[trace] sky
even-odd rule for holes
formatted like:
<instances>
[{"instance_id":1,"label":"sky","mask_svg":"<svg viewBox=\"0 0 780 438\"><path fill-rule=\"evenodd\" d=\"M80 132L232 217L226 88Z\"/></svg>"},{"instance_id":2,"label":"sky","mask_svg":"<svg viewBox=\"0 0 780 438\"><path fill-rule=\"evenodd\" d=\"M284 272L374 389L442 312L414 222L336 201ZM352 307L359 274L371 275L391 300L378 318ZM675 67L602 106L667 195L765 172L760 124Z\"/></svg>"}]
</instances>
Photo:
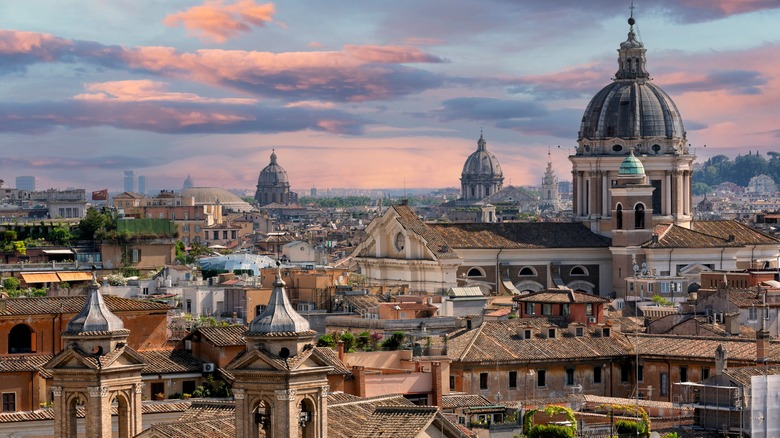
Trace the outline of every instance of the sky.
<instances>
[{"instance_id":1,"label":"sky","mask_svg":"<svg viewBox=\"0 0 780 438\"><path fill-rule=\"evenodd\" d=\"M70 187L122 191L125 169L147 177L149 189L179 189L189 174L195 185L254 191L258 176L274 149L295 190L338 188L458 187L463 164L476 147L481 132L502 166L506 185L539 185L549 152L560 180L570 179L568 155L574 152L581 118L589 99L610 82L617 68L617 47L627 38L630 0L411 0L379 1L354 0L266 2L251 0L27 0L0 2L0 178L13 188L16 176L36 175L39 189ZM687 137L700 162L713 155L780 150L780 0L635 0L636 30L647 51L647 67L654 82L671 96L683 116Z\"/></svg>"}]
</instances>

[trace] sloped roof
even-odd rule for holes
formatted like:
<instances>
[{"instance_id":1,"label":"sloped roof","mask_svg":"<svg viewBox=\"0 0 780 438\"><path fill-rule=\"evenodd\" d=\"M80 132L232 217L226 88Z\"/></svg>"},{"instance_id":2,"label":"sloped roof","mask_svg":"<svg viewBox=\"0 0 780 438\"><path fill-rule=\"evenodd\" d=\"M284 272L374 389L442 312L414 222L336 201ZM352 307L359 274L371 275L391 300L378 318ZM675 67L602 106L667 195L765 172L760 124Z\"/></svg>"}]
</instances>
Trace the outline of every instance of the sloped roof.
<instances>
[{"instance_id":1,"label":"sloped roof","mask_svg":"<svg viewBox=\"0 0 780 438\"><path fill-rule=\"evenodd\" d=\"M438 411L437 406L378 406L373 413L362 426L353 436L357 438L372 438L376 437L399 438L415 437L422 433L433 421Z\"/></svg>"},{"instance_id":2,"label":"sloped roof","mask_svg":"<svg viewBox=\"0 0 780 438\"><path fill-rule=\"evenodd\" d=\"M755 361L757 356L755 339L713 337L641 334L638 338L638 344L639 354L643 356L672 357L686 359L693 359L712 360L718 346L722 345L728 353L728 360ZM780 362L780 343L771 342L770 347L770 362ZM632 351L637 343L637 337L633 334L625 337L632 346Z\"/></svg>"},{"instance_id":3,"label":"sloped roof","mask_svg":"<svg viewBox=\"0 0 780 438\"><path fill-rule=\"evenodd\" d=\"M242 335L247 331L247 327L243 325L233 325L229 326L205 327L199 327L196 332L188 336L190 339L195 333L199 333L202 339L207 341L214 345L219 347L236 346L241 346L245 345L245 341Z\"/></svg>"},{"instance_id":4,"label":"sloped roof","mask_svg":"<svg viewBox=\"0 0 780 438\"><path fill-rule=\"evenodd\" d=\"M526 320L508 320L486 321L479 327L471 330L463 329L453 333L448 342L448 355L451 359L466 362L494 362L577 360L587 358L623 356L630 353L630 345L623 334L614 332L608 337L602 337L597 334L595 327L590 327L585 336L577 337L571 336L561 329L556 338L543 338L521 339L517 334L517 329L526 327Z\"/></svg>"},{"instance_id":5,"label":"sloped roof","mask_svg":"<svg viewBox=\"0 0 780 438\"><path fill-rule=\"evenodd\" d=\"M464 407L490 406L495 404L482 395L461 394L457 395L446 395L442 396L442 409L452 409Z\"/></svg>"},{"instance_id":6,"label":"sloped roof","mask_svg":"<svg viewBox=\"0 0 780 438\"><path fill-rule=\"evenodd\" d=\"M405 407L414 406L412 402L397 393L389 395L367 398L362 398L352 401L338 401L332 398L328 399L328 419L334 419L328 422L328 434L329 438L351 438L355 437L355 433L367 422L378 406L403 406Z\"/></svg>"},{"instance_id":7,"label":"sloped roof","mask_svg":"<svg viewBox=\"0 0 780 438\"><path fill-rule=\"evenodd\" d=\"M8 298L6 310L0 310L0 316L7 315L32 315L66 313L77 313L83 308L87 298L86 296L75 296L71 297L44 297L22 298ZM133 311L148 311L159 310L166 311L170 308L167 305L148 301L130 299L109 295L105 295L103 299L106 305L111 312Z\"/></svg>"},{"instance_id":8,"label":"sloped roof","mask_svg":"<svg viewBox=\"0 0 780 438\"><path fill-rule=\"evenodd\" d=\"M451 248L446 240L430 226L425 224L408 205L393 205L392 207L398 215L397 220L404 228L417 234L424 239L429 250L433 252L438 259L458 259L457 255Z\"/></svg>"},{"instance_id":9,"label":"sloped roof","mask_svg":"<svg viewBox=\"0 0 780 438\"><path fill-rule=\"evenodd\" d=\"M526 223L473 223L429 224L430 228L442 236L444 240L450 247L460 249L479 248L532 249L555 248L593 248L597 247L606 248L610 246L611 240L590 231L587 227L580 223L550 222Z\"/></svg>"},{"instance_id":10,"label":"sloped roof","mask_svg":"<svg viewBox=\"0 0 780 438\"><path fill-rule=\"evenodd\" d=\"M138 352L145 358L146 365L142 371L142 374L177 373L201 372L201 361L193 356L189 350L176 350L146 350Z\"/></svg>"},{"instance_id":11,"label":"sloped roof","mask_svg":"<svg viewBox=\"0 0 780 438\"><path fill-rule=\"evenodd\" d=\"M762 366L755 366L732 368L727 368L723 373L736 382L744 386L749 386L751 382L751 378L754 376L775 375L780 375L780 366L770 366L766 367Z\"/></svg>"},{"instance_id":12,"label":"sloped roof","mask_svg":"<svg viewBox=\"0 0 780 438\"><path fill-rule=\"evenodd\" d=\"M731 220L713 220L709 221L692 221L691 228L696 231L726 239L732 234L736 243L744 245L763 244L776 244L780 243L780 239L768 235L762 232L749 227L739 222Z\"/></svg>"},{"instance_id":13,"label":"sloped roof","mask_svg":"<svg viewBox=\"0 0 780 438\"><path fill-rule=\"evenodd\" d=\"M523 302L544 303L605 303L610 301L606 298L578 291L573 291L569 289L547 289L541 291L532 293L525 295L513 297L513 301Z\"/></svg>"},{"instance_id":14,"label":"sloped roof","mask_svg":"<svg viewBox=\"0 0 780 438\"><path fill-rule=\"evenodd\" d=\"M651 241L645 243L641 246L648 248L711 248L734 247L741 247L743 245L734 241L729 241L727 236L723 238L672 224L660 224L654 227L654 231L659 237L657 242Z\"/></svg>"},{"instance_id":15,"label":"sloped roof","mask_svg":"<svg viewBox=\"0 0 780 438\"><path fill-rule=\"evenodd\" d=\"M203 419L190 419L187 421L182 421L178 420L174 421L157 423L140 433L138 436L143 437L175 438L182 437L236 438L235 419L235 414L231 414ZM261 436L265 436L264 432Z\"/></svg>"}]
</instances>

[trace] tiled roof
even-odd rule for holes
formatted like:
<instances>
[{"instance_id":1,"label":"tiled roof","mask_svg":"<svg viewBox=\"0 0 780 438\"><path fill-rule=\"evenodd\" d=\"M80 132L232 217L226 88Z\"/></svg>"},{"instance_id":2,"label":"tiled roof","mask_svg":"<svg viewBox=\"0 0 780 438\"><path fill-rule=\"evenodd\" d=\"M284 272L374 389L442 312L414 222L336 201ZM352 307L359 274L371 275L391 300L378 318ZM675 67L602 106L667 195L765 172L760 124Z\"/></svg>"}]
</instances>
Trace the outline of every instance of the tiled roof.
<instances>
[{"instance_id":1,"label":"tiled roof","mask_svg":"<svg viewBox=\"0 0 780 438\"><path fill-rule=\"evenodd\" d=\"M218 347L237 346L241 346L245 345L245 341L242 335L247 331L247 327L243 325L233 325L229 326L209 327L200 327L195 332L187 337L191 337L197 333L199 333L202 339Z\"/></svg>"},{"instance_id":2,"label":"tiled roof","mask_svg":"<svg viewBox=\"0 0 780 438\"><path fill-rule=\"evenodd\" d=\"M450 245L432 226L426 225L408 205L394 205L393 208L399 216L397 220L404 228L417 234L424 239L429 250L434 253L438 259L456 259L460 257L452 250Z\"/></svg>"},{"instance_id":3,"label":"tiled roof","mask_svg":"<svg viewBox=\"0 0 780 438\"><path fill-rule=\"evenodd\" d=\"M54 419L53 409L47 408L33 411L15 412L10 412L0 413L0 423L8 423L32 421L49 421ZM157 413L184 412L190 407L191 402L187 401L183 401L171 402L167 401L157 402L145 401L142 405L142 414ZM76 417L80 418L84 418L84 411L83 407L77 407ZM117 406L112 406L112 415L117 415Z\"/></svg>"},{"instance_id":4,"label":"tiled roof","mask_svg":"<svg viewBox=\"0 0 780 438\"><path fill-rule=\"evenodd\" d=\"M540 291L525 295L513 297L514 301L522 302L545 303L605 303L609 301L608 299L594 295L578 291L573 291L569 289L547 289Z\"/></svg>"},{"instance_id":5,"label":"tiled roof","mask_svg":"<svg viewBox=\"0 0 780 438\"><path fill-rule=\"evenodd\" d=\"M378 307L381 301L379 296L371 294L366 294L364 295L340 295L339 298L344 304L345 308L348 307L353 308L355 312L360 313L368 311L369 309Z\"/></svg>"},{"instance_id":6,"label":"tiled roof","mask_svg":"<svg viewBox=\"0 0 780 438\"><path fill-rule=\"evenodd\" d=\"M329 395L328 406L328 438L353 438L355 434L368 420L378 406L414 406L412 402L398 394L366 398L361 398L355 401L333 402Z\"/></svg>"},{"instance_id":7,"label":"tiled roof","mask_svg":"<svg viewBox=\"0 0 780 438\"><path fill-rule=\"evenodd\" d=\"M236 438L235 419L235 414L230 414L217 417L212 417L199 420L191 419L187 421L176 421L156 423L148 429L141 433L141 436L152 436L162 438L196 437L211 438Z\"/></svg>"},{"instance_id":8,"label":"tiled roof","mask_svg":"<svg viewBox=\"0 0 780 438\"><path fill-rule=\"evenodd\" d=\"M584 336L577 337L569 335L565 329L560 329L555 338L544 338L537 336L531 339L522 339L517 334L518 329L526 327L527 322L523 320L501 320L497 321L485 321L480 327L470 330L463 329L452 334L448 342L448 357L465 362L497 362L574 360L586 358L611 357L624 356L631 351L624 335L614 332L608 337L602 337L598 334L595 326L589 327Z\"/></svg>"},{"instance_id":9,"label":"tiled roof","mask_svg":"<svg viewBox=\"0 0 780 438\"><path fill-rule=\"evenodd\" d=\"M714 220L710 221L692 221L691 228L696 231L725 239L728 239L730 235L734 235L734 241L739 244L743 245L764 244L776 244L780 243L779 239L770 236L760 231L751 228L739 222L731 220Z\"/></svg>"},{"instance_id":10,"label":"tiled roof","mask_svg":"<svg viewBox=\"0 0 780 438\"><path fill-rule=\"evenodd\" d=\"M346 375L351 374L351 370L338 358L338 353L329 347L314 347L313 355L317 357L320 361L326 365L333 366L334 370L328 373L330 375L339 374Z\"/></svg>"},{"instance_id":11,"label":"tiled roof","mask_svg":"<svg viewBox=\"0 0 780 438\"><path fill-rule=\"evenodd\" d=\"M732 303L741 308L758 307L763 307L763 293L759 294L755 290L735 289L730 289L728 292L728 300ZM776 307L780 306L780 302L775 301L773 302L768 302L765 304L769 307Z\"/></svg>"},{"instance_id":12,"label":"tiled roof","mask_svg":"<svg viewBox=\"0 0 780 438\"><path fill-rule=\"evenodd\" d=\"M658 242L650 241L641 246L649 248L711 248L734 247L739 247L744 246L734 241L729 241L727 236L724 238L707 234L703 232L698 231L672 224L661 224L654 227L654 233L659 235Z\"/></svg>"},{"instance_id":13,"label":"tiled roof","mask_svg":"<svg viewBox=\"0 0 780 438\"><path fill-rule=\"evenodd\" d=\"M45 372L44 365L50 361L55 355L14 355L12 356L4 356L0 358L0 373L11 372L32 372L34 371Z\"/></svg>"},{"instance_id":14,"label":"tiled roof","mask_svg":"<svg viewBox=\"0 0 780 438\"><path fill-rule=\"evenodd\" d=\"M436 415L438 408L434 406L379 406L358 431L353 436L357 438L372 438L376 437L399 438L415 437L421 434L433 420Z\"/></svg>"},{"instance_id":15,"label":"tiled roof","mask_svg":"<svg viewBox=\"0 0 780 438\"><path fill-rule=\"evenodd\" d=\"M495 404L481 395L462 394L460 395L448 395L442 396L442 409L452 409L464 407L489 406Z\"/></svg>"},{"instance_id":16,"label":"tiled roof","mask_svg":"<svg viewBox=\"0 0 780 438\"><path fill-rule=\"evenodd\" d=\"M146 365L142 371L143 374L178 373L201 372L201 361L193 357L188 350L176 350L147 350L139 352L145 359Z\"/></svg>"},{"instance_id":17,"label":"tiled roof","mask_svg":"<svg viewBox=\"0 0 780 438\"><path fill-rule=\"evenodd\" d=\"M674 335L653 335L643 334L638 336L638 349L641 356L671 357L685 359L712 360L719 345L723 346L727 352L729 360L754 361L757 357L755 340L739 338L705 337ZM770 362L780 362L780 343L771 342L770 347ZM631 343L632 347L637 344L637 338L634 334L625 337Z\"/></svg>"},{"instance_id":18,"label":"tiled roof","mask_svg":"<svg viewBox=\"0 0 780 438\"><path fill-rule=\"evenodd\" d=\"M6 309L0 311L0 316L7 315L32 315L66 313L79 313L84 306L87 296L75 296L73 297L45 297L23 298L8 298ZM147 311L162 310L166 311L170 308L167 305L148 301L130 299L109 295L104 295L103 298L107 306L111 312L134 311Z\"/></svg>"},{"instance_id":19,"label":"tiled roof","mask_svg":"<svg viewBox=\"0 0 780 438\"><path fill-rule=\"evenodd\" d=\"M548 248L590 248L599 247L606 248L610 246L611 240L592 232L585 226L579 223L551 222L539 223L500 223L494 224L476 223L431 224L430 227L441 235L447 244L454 248L464 249L473 248L537 249Z\"/></svg>"},{"instance_id":20,"label":"tiled roof","mask_svg":"<svg viewBox=\"0 0 780 438\"><path fill-rule=\"evenodd\" d=\"M393 308L397 307L401 310L415 310L413 311L437 310L437 307L426 303L406 302L393 302L391 303L380 303L380 306L386 308Z\"/></svg>"},{"instance_id":21,"label":"tiled roof","mask_svg":"<svg viewBox=\"0 0 780 438\"><path fill-rule=\"evenodd\" d=\"M729 368L723 372L736 382L744 386L749 386L751 382L751 378L754 376L775 375L780 375L780 366L770 366L766 367L762 366L741 367L735 368Z\"/></svg>"}]
</instances>

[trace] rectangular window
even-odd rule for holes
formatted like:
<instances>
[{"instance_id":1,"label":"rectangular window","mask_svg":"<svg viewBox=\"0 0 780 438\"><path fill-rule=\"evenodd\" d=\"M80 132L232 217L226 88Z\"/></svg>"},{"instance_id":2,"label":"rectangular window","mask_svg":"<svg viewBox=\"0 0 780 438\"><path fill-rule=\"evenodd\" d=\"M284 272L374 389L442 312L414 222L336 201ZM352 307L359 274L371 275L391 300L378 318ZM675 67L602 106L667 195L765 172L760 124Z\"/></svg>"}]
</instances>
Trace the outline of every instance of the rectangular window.
<instances>
[{"instance_id":1,"label":"rectangular window","mask_svg":"<svg viewBox=\"0 0 780 438\"><path fill-rule=\"evenodd\" d=\"M132 252L132 263L137 263L140 261L141 255L141 250L139 249L133 249Z\"/></svg>"},{"instance_id":2,"label":"rectangular window","mask_svg":"<svg viewBox=\"0 0 780 438\"><path fill-rule=\"evenodd\" d=\"M223 239L226 239L224 240L228 239L228 231L224 230L226 231L223 231Z\"/></svg>"},{"instance_id":3,"label":"rectangular window","mask_svg":"<svg viewBox=\"0 0 780 438\"><path fill-rule=\"evenodd\" d=\"M680 369L680 382L688 382L688 368L685 366L681 366Z\"/></svg>"},{"instance_id":4,"label":"rectangular window","mask_svg":"<svg viewBox=\"0 0 780 438\"><path fill-rule=\"evenodd\" d=\"M524 339L531 339L532 337L532 330L528 329L527 328L524 332Z\"/></svg>"},{"instance_id":5,"label":"rectangular window","mask_svg":"<svg viewBox=\"0 0 780 438\"><path fill-rule=\"evenodd\" d=\"M552 328L548 329L548 338L552 338L551 339L556 337L556 329Z\"/></svg>"},{"instance_id":6,"label":"rectangular window","mask_svg":"<svg viewBox=\"0 0 780 438\"><path fill-rule=\"evenodd\" d=\"M15 401L16 397L16 393L2 393L2 412L16 412L16 403Z\"/></svg>"},{"instance_id":7,"label":"rectangular window","mask_svg":"<svg viewBox=\"0 0 780 438\"><path fill-rule=\"evenodd\" d=\"M455 385L456 381L455 376L451 375L449 377L449 384L451 392L456 390Z\"/></svg>"},{"instance_id":8,"label":"rectangular window","mask_svg":"<svg viewBox=\"0 0 780 438\"><path fill-rule=\"evenodd\" d=\"M480 390L484 390L488 389L488 373L480 373L479 378L479 382Z\"/></svg>"},{"instance_id":9,"label":"rectangular window","mask_svg":"<svg viewBox=\"0 0 780 438\"><path fill-rule=\"evenodd\" d=\"M561 304L561 315L566 316L570 315L570 305L568 304Z\"/></svg>"},{"instance_id":10,"label":"rectangular window","mask_svg":"<svg viewBox=\"0 0 780 438\"><path fill-rule=\"evenodd\" d=\"M566 371L566 381L565 385L570 386L574 385L574 369L572 368L567 368Z\"/></svg>"},{"instance_id":11,"label":"rectangular window","mask_svg":"<svg viewBox=\"0 0 780 438\"><path fill-rule=\"evenodd\" d=\"M508 376L509 382L509 388L517 388L517 371L510 371Z\"/></svg>"},{"instance_id":12,"label":"rectangular window","mask_svg":"<svg viewBox=\"0 0 780 438\"><path fill-rule=\"evenodd\" d=\"M660 372L660 395L663 396L667 396L668 394L668 386L669 380L668 373L664 372Z\"/></svg>"},{"instance_id":13,"label":"rectangular window","mask_svg":"<svg viewBox=\"0 0 780 438\"><path fill-rule=\"evenodd\" d=\"M709 378L710 373L710 369L707 367L702 367L701 374L701 379L704 380L708 378Z\"/></svg>"},{"instance_id":14,"label":"rectangular window","mask_svg":"<svg viewBox=\"0 0 780 438\"><path fill-rule=\"evenodd\" d=\"M643 365L639 365L638 368L637 372L638 374L638 381L643 382L644 380L643 369Z\"/></svg>"},{"instance_id":15,"label":"rectangular window","mask_svg":"<svg viewBox=\"0 0 780 438\"><path fill-rule=\"evenodd\" d=\"M156 383L151 383L151 390L152 398L156 400L164 399L165 397L165 384L162 382L154 382Z\"/></svg>"},{"instance_id":16,"label":"rectangular window","mask_svg":"<svg viewBox=\"0 0 780 438\"><path fill-rule=\"evenodd\" d=\"M602 368L599 366L594 366L593 369L593 383L602 383Z\"/></svg>"},{"instance_id":17,"label":"rectangular window","mask_svg":"<svg viewBox=\"0 0 780 438\"><path fill-rule=\"evenodd\" d=\"M749 315L748 319L751 321L757 321L758 319L758 310L756 307L752 307L750 308L749 309Z\"/></svg>"},{"instance_id":18,"label":"rectangular window","mask_svg":"<svg viewBox=\"0 0 780 438\"><path fill-rule=\"evenodd\" d=\"M575 330L575 335L576 337L580 337L584 336L584 331L583 327L576 327Z\"/></svg>"},{"instance_id":19,"label":"rectangular window","mask_svg":"<svg viewBox=\"0 0 780 438\"><path fill-rule=\"evenodd\" d=\"M546 386L546 371L544 370L537 370L537 386L542 387Z\"/></svg>"},{"instance_id":20,"label":"rectangular window","mask_svg":"<svg viewBox=\"0 0 780 438\"><path fill-rule=\"evenodd\" d=\"M628 383L630 380L631 367L630 364L623 364L621 367L621 383Z\"/></svg>"},{"instance_id":21,"label":"rectangular window","mask_svg":"<svg viewBox=\"0 0 780 438\"><path fill-rule=\"evenodd\" d=\"M547 316L552 315L552 304L548 303L543 303L542 306L542 315L543 315Z\"/></svg>"},{"instance_id":22,"label":"rectangular window","mask_svg":"<svg viewBox=\"0 0 780 438\"><path fill-rule=\"evenodd\" d=\"M196 387L196 382L193 380L186 380L188 381L183 381L182 386L182 393L185 394L190 394L190 395L195 391Z\"/></svg>"},{"instance_id":23,"label":"rectangular window","mask_svg":"<svg viewBox=\"0 0 780 438\"><path fill-rule=\"evenodd\" d=\"M657 215L662 214L662 192L663 194L662 185L662 180L651 180L651 184L654 189L652 195L652 214Z\"/></svg>"},{"instance_id":24,"label":"rectangular window","mask_svg":"<svg viewBox=\"0 0 780 438\"><path fill-rule=\"evenodd\" d=\"M526 309L525 313L528 315L534 315L535 313L535 304L533 303L528 302L527 304L526 302Z\"/></svg>"},{"instance_id":25,"label":"rectangular window","mask_svg":"<svg viewBox=\"0 0 780 438\"><path fill-rule=\"evenodd\" d=\"M231 233L231 239L236 239L237 237L237 232L236 230L232 230Z\"/></svg>"},{"instance_id":26,"label":"rectangular window","mask_svg":"<svg viewBox=\"0 0 780 438\"><path fill-rule=\"evenodd\" d=\"M593 316L593 305L592 303L588 303L587 305L586 303L586 316Z\"/></svg>"}]
</instances>

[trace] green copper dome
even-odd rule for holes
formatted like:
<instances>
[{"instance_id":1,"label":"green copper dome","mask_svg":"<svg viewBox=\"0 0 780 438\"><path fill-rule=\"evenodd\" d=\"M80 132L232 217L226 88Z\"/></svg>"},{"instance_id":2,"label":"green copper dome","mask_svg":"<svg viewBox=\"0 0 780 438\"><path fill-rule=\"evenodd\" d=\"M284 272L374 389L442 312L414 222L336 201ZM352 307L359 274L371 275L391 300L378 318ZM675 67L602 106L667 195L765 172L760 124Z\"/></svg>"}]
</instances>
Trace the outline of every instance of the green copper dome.
<instances>
[{"instance_id":1,"label":"green copper dome","mask_svg":"<svg viewBox=\"0 0 780 438\"><path fill-rule=\"evenodd\" d=\"M621 176L641 176L645 175L644 167L640 160L635 156L632 149L629 155L625 158L621 164L618 175Z\"/></svg>"}]
</instances>

